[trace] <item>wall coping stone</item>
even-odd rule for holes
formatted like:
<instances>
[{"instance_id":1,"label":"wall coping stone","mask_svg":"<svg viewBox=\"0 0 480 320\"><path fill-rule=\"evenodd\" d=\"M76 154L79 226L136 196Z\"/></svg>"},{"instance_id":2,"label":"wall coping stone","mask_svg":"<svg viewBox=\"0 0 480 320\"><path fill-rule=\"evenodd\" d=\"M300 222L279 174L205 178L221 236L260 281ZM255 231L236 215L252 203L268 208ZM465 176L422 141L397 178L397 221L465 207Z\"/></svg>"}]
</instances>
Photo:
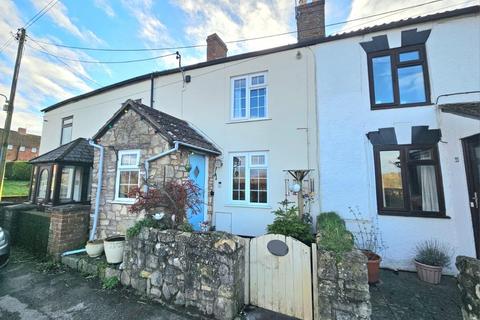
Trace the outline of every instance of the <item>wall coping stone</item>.
<instances>
[{"instance_id":1,"label":"wall coping stone","mask_svg":"<svg viewBox=\"0 0 480 320\"><path fill-rule=\"evenodd\" d=\"M88 214L90 214L91 205L79 204L66 204L68 205L64 205L49 207L46 208L46 211L50 213L54 212L57 213L66 213L82 211L88 211Z\"/></svg>"}]
</instances>

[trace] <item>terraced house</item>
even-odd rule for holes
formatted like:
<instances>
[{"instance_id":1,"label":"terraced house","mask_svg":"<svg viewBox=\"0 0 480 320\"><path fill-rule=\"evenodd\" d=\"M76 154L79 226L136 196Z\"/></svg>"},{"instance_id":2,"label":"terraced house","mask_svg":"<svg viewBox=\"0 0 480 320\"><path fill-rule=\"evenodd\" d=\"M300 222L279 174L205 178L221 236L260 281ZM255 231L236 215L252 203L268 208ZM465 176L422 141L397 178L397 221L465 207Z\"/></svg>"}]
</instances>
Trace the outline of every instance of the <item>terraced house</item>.
<instances>
[{"instance_id":1,"label":"terraced house","mask_svg":"<svg viewBox=\"0 0 480 320\"><path fill-rule=\"evenodd\" d=\"M323 0L297 6L298 42L290 45L232 56L227 56L228 48L217 34L207 37L207 61L193 65L142 75L65 100L44 109L44 124L40 152L47 153L76 138L92 138L106 151L103 159L104 177L98 182L100 153L90 160L93 165L92 183L86 178L76 182L92 184L91 202L100 204L99 236L124 232L134 221L127 210L132 201L128 195L131 188L143 183L142 177L154 174L157 180L174 177L190 177L204 190L204 207L200 215L191 220L196 229L205 220L221 230L244 236L255 236L265 233L279 202L285 199L295 200L291 190L293 179L287 170L306 170L308 174L302 184L307 210L315 217L320 211L338 211L349 223L349 227L356 232L349 207L361 211L367 224L377 220L387 248L383 262L384 266L411 269L411 254L418 240L440 238L455 248L456 254L475 255L480 248L480 229L478 205L479 177L480 29L479 6L413 18L341 34L325 36ZM37 171L35 188L75 183L72 173L59 163L43 173ZM100 198L96 198L95 191L99 185L103 189Z\"/></svg>"}]
</instances>

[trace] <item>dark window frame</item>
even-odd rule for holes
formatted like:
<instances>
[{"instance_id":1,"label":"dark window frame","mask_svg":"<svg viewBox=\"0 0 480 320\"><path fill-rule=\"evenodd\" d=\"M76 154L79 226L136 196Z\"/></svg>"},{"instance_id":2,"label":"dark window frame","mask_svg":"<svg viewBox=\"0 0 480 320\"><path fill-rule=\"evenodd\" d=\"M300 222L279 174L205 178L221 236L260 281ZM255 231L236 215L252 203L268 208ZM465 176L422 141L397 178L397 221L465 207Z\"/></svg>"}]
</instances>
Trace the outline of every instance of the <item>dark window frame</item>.
<instances>
[{"instance_id":1,"label":"dark window frame","mask_svg":"<svg viewBox=\"0 0 480 320\"><path fill-rule=\"evenodd\" d=\"M397 48L373 52L367 54L370 100L371 106L371 110L383 110L393 108L403 108L407 107L431 105L431 94L427 58L425 44L416 45ZM404 104L400 103L399 81L398 74L398 69L404 67L408 67L410 66L422 66L423 70L423 77L425 89L425 102L420 102ZM373 72L373 65L372 60L377 57L381 57L384 56L389 56L391 61L391 68L393 92L393 102L389 103L375 104L375 94ZM419 60L400 62L400 53L410 52L411 51L419 51Z\"/></svg>"},{"instance_id":2,"label":"dark window frame","mask_svg":"<svg viewBox=\"0 0 480 320\"><path fill-rule=\"evenodd\" d=\"M375 177L376 189L377 205L378 215L402 216L428 218L450 218L446 214L441 166L437 144L409 144L407 145L384 145L374 146L374 155ZM439 208L439 212L434 212L413 210L411 206L410 183L409 185L408 169L409 165L420 165L418 164L429 165L433 165L435 169ZM402 164L401 171L404 205L404 209L394 208L385 208L382 201L383 197L381 169L380 156L381 151L400 151L400 160ZM414 149L432 149L432 160L407 160L408 151Z\"/></svg>"},{"instance_id":3,"label":"dark window frame","mask_svg":"<svg viewBox=\"0 0 480 320\"><path fill-rule=\"evenodd\" d=\"M69 142L67 142L63 144L62 142L63 142L64 129L70 127L72 127L72 131L73 129L73 116L74 115L62 118L61 134L60 141L60 146L66 144ZM66 120L67 122L68 120L72 120L71 123L65 124ZM70 140L69 143L72 140L70 138Z\"/></svg>"}]
</instances>

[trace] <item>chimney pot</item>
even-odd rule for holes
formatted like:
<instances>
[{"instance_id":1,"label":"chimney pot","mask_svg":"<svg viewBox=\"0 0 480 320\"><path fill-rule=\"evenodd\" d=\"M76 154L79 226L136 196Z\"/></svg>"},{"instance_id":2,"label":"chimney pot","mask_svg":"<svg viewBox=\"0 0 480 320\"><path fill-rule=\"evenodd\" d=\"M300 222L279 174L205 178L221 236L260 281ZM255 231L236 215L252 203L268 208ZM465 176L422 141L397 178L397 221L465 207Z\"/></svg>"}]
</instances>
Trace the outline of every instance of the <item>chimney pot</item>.
<instances>
[{"instance_id":1,"label":"chimney pot","mask_svg":"<svg viewBox=\"0 0 480 320\"><path fill-rule=\"evenodd\" d=\"M226 45L220 37L215 33L210 35L209 35L206 40L207 44L207 61L209 61L221 58L225 58L227 55L228 49Z\"/></svg>"},{"instance_id":2,"label":"chimney pot","mask_svg":"<svg viewBox=\"0 0 480 320\"><path fill-rule=\"evenodd\" d=\"M27 131L27 129L25 128L18 128L17 132L21 135L26 135Z\"/></svg>"},{"instance_id":3,"label":"chimney pot","mask_svg":"<svg viewBox=\"0 0 480 320\"><path fill-rule=\"evenodd\" d=\"M306 0L299 0L299 4L296 8L297 32L297 38L298 42L300 42L322 37L326 36L325 35L325 0L313 0L309 2Z\"/></svg>"}]
</instances>

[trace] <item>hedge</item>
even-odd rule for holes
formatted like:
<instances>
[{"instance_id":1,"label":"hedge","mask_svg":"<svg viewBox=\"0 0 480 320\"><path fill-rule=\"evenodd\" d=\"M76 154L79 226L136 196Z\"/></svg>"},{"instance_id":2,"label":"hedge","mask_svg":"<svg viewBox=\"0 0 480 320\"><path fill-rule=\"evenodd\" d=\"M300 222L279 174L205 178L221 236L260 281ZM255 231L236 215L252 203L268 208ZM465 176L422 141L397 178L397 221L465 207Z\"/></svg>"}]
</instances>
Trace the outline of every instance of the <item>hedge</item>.
<instances>
[{"instance_id":1,"label":"hedge","mask_svg":"<svg viewBox=\"0 0 480 320\"><path fill-rule=\"evenodd\" d=\"M31 175L32 165L27 162L23 161L16 161L14 162L7 162L6 165L5 174L5 178L9 180L30 180Z\"/></svg>"}]
</instances>

